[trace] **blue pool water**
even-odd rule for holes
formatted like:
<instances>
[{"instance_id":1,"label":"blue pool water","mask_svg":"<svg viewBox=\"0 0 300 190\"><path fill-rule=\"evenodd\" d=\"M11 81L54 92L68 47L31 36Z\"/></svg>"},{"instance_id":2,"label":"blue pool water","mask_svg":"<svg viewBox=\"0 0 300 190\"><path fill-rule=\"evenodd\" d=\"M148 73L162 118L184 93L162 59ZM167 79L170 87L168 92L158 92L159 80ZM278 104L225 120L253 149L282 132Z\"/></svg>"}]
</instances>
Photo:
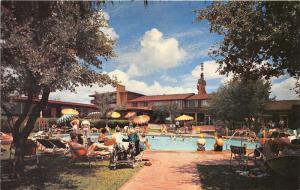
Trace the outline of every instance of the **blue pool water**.
<instances>
[{"instance_id":1,"label":"blue pool water","mask_svg":"<svg viewBox=\"0 0 300 190\"><path fill-rule=\"evenodd\" d=\"M172 138L169 136L147 136L147 138L151 146L152 151L153 150L157 150L176 151L196 151L197 149L197 140L200 138L194 137L180 137ZM224 144L223 149L230 149L230 145L240 146L246 144L247 149L255 149L256 144L258 143L252 143L245 141L236 140L232 139L233 140L224 140ZM205 140L206 140L205 149L208 150L213 150L213 146L215 142L215 139L206 137ZM91 135L91 141L96 142L99 134L95 133ZM59 136L65 140L70 140L69 134L63 134Z\"/></svg>"},{"instance_id":2,"label":"blue pool water","mask_svg":"<svg viewBox=\"0 0 300 190\"><path fill-rule=\"evenodd\" d=\"M151 146L151 149L155 150L159 150L180 151L193 151L197 150L197 140L200 138L194 137L176 137L175 139L168 136L154 136L154 138L151 136L147 136L148 140ZM229 140L224 140L224 144L223 149L230 149L230 145L241 146L241 141L239 140L233 140L227 141ZM213 150L213 146L215 142L215 138L205 138L206 142L205 147L206 150ZM249 149L255 149L255 147L257 143L252 143L244 141L242 141L242 145L246 144L248 150Z\"/></svg>"}]
</instances>

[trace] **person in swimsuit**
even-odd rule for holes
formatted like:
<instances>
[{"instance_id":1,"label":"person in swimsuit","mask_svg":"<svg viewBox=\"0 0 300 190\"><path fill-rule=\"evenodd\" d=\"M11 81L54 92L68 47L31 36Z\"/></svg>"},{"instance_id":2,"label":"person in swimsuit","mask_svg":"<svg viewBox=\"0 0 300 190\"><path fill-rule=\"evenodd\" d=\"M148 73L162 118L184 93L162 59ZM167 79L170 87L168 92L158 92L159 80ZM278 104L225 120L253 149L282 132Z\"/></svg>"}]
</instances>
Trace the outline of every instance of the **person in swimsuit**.
<instances>
[{"instance_id":1,"label":"person in swimsuit","mask_svg":"<svg viewBox=\"0 0 300 190\"><path fill-rule=\"evenodd\" d=\"M223 149L224 142L221 135L217 135L215 138L216 141L214 145L214 151L222 151Z\"/></svg>"}]
</instances>

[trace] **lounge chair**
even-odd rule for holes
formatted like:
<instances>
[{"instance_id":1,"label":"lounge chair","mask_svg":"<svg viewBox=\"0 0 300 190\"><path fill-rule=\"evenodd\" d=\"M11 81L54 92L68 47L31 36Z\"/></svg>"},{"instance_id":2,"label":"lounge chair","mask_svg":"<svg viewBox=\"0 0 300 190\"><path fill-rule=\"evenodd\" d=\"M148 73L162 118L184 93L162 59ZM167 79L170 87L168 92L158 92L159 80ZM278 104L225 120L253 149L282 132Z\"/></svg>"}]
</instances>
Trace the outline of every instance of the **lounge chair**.
<instances>
[{"instance_id":1,"label":"lounge chair","mask_svg":"<svg viewBox=\"0 0 300 190\"><path fill-rule=\"evenodd\" d=\"M55 145L52 143L47 139L36 139L36 141L42 146L39 146L39 149L44 153L53 153L54 151Z\"/></svg>"},{"instance_id":2,"label":"lounge chair","mask_svg":"<svg viewBox=\"0 0 300 190\"><path fill-rule=\"evenodd\" d=\"M244 146L232 146L231 144L230 148L231 152L230 161L230 168L232 165L232 161L234 160L238 161L238 166L241 166L241 164L244 164L245 169L248 167L246 166L248 158L246 154L246 147Z\"/></svg>"},{"instance_id":3,"label":"lounge chair","mask_svg":"<svg viewBox=\"0 0 300 190\"><path fill-rule=\"evenodd\" d=\"M110 155L110 152L104 150L100 151L95 151L91 154L89 155L87 154L87 150L85 148L75 149L72 147L71 143L68 143L69 147L69 149L72 155L73 161L76 161L78 159L87 159L89 164L90 170L91 168L91 160L94 160L96 164L97 158L98 158L102 159Z\"/></svg>"},{"instance_id":4,"label":"lounge chair","mask_svg":"<svg viewBox=\"0 0 300 190\"><path fill-rule=\"evenodd\" d=\"M67 145L61 141L57 139L50 139L49 141L57 148L64 149L68 149Z\"/></svg>"}]
</instances>

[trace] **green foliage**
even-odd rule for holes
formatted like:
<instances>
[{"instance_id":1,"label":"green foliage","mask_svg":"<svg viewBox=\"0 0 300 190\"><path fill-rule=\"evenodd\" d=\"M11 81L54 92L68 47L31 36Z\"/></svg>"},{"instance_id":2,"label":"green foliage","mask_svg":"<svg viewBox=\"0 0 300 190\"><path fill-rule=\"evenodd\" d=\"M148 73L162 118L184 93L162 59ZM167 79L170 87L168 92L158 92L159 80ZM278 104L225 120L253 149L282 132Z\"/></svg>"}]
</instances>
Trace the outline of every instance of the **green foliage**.
<instances>
[{"instance_id":1,"label":"green foliage","mask_svg":"<svg viewBox=\"0 0 300 190\"><path fill-rule=\"evenodd\" d=\"M116 78L112 78L107 74L101 72L102 64L101 58L107 60L114 56L113 50L114 40L111 39L100 30L101 27L108 27L108 23L102 10L96 10L93 2L65 1L33 1L29 2L15 1L6 1L1 3L1 63L0 67L1 79L1 107L6 113L4 114L11 118L13 114L7 105L11 102L11 97L25 95L27 98L20 116L14 123L12 128L14 143L16 147L15 163L14 164L16 176L22 173L24 160L24 146L25 141L33 129L40 112L46 107L50 93L61 90L69 90L74 91L77 86L91 86L96 85L100 86L117 84ZM32 100L41 94L41 100L34 104ZM26 127L22 125L27 117Z\"/></svg>"},{"instance_id":2,"label":"green foliage","mask_svg":"<svg viewBox=\"0 0 300 190\"><path fill-rule=\"evenodd\" d=\"M127 120L109 120L108 119L107 124L110 128L114 128L118 125L120 127L129 126L129 121ZM90 120L91 124L91 127L94 127L99 129L100 128L104 128L106 125L106 120L98 119L94 120Z\"/></svg>"},{"instance_id":3,"label":"green foliage","mask_svg":"<svg viewBox=\"0 0 300 190\"><path fill-rule=\"evenodd\" d=\"M230 128L235 128L238 121L239 122L244 122L246 117L247 118L257 117L257 114L261 112L263 107L262 107L265 102L269 100L270 83L263 80L252 80L234 79L229 82L223 86L219 88L214 99L212 100L209 108L209 112L215 116L217 120L221 120Z\"/></svg>"},{"instance_id":4,"label":"green foliage","mask_svg":"<svg viewBox=\"0 0 300 190\"><path fill-rule=\"evenodd\" d=\"M273 76L278 76L287 73L291 76L299 80L300 72L300 29L299 25L300 11L300 2L294 1L277 2L269 1L265 2L255 1L231 1L227 2L216 2L204 9L198 11L197 19L202 20L207 19L210 24L210 31L224 36L224 40L209 53L214 57L220 65L221 74L227 74L231 72L235 74L254 79L263 77L267 79ZM299 94L300 87L299 82L295 89Z\"/></svg>"},{"instance_id":5,"label":"green foliage","mask_svg":"<svg viewBox=\"0 0 300 190\"><path fill-rule=\"evenodd\" d=\"M117 81L106 73L101 73L102 63L100 58L109 59L114 56L113 49L114 41L104 34L99 28L104 27L108 27L108 23L102 10L98 10L93 7L91 2L83 2L39 1L31 2L9 1L1 3L1 69L1 106L8 116L12 116L7 104L12 96L27 95L27 100L24 106L23 113L14 124L13 131L15 140L19 137L26 138L30 133L38 117L41 110L46 106L50 93L59 90L69 90L74 91L76 87L80 86L105 85L116 85ZM32 104L33 98L39 95L42 95L41 101L34 105ZM21 128L21 125L28 115L27 127Z\"/></svg>"},{"instance_id":6,"label":"green foliage","mask_svg":"<svg viewBox=\"0 0 300 190\"><path fill-rule=\"evenodd\" d=\"M171 118L171 123L174 123L175 116L179 114L180 112L180 108L179 110L178 104L174 103L170 103L172 104L166 105L157 106L153 107L153 117L157 118L156 119L155 123L164 123L166 118L170 116Z\"/></svg>"},{"instance_id":7,"label":"green foliage","mask_svg":"<svg viewBox=\"0 0 300 190\"><path fill-rule=\"evenodd\" d=\"M107 113L113 109L109 105L114 103L114 99L112 95L113 94L107 93L100 93L96 92L95 95L94 103L98 108L98 110L100 114L101 118L107 118Z\"/></svg>"}]
</instances>

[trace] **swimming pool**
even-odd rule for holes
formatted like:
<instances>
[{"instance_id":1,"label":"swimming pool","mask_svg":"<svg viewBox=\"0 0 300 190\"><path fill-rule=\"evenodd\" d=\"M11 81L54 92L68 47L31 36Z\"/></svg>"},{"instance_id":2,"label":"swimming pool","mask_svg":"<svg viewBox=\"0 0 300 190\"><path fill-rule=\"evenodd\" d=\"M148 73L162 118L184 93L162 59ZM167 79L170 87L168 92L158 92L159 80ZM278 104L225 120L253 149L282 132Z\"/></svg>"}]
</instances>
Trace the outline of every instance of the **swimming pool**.
<instances>
[{"instance_id":1,"label":"swimming pool","mask_svg":"<svg viewBox=\"0 0 300 190\"><path fill-rule=\"evenodd\" d=\"M197 143L198 137L180 137L172 138L169 136L147 136L149 142L151 146L151 149L156 150L178 151L196 151L197 149ZM239 140L224 140L224 144L223 149L230 149L230 145L241 146L241 141ZM213 150L213 146L215 142L215 139L206 137L205 140L206 140L205 149L208 150ZM242 145L246 144L248 150L249 149L255 149L256 144L258 143L251 143L246 141L242 141Z\"/></svg>"},{"instance_id":2,"label":"swimming pool","mask_svg":"<svg viewBox=\"0 0 300 190\"><path fill-rule=\"evenodd\" d=\"M181 137L177 136L176 138L168 136L147 136L147 138L151 146L151 149L154 150L176 151L196 151L197 149L197 143L198 137ZM253 143L245 141L242 141L242 145L240 140L236 140L232 139L233 140L224 140L224 144L223 149L230 149L230 145L239 146L246 144L248 150L249 149L255 149L255 146L259 143ZM205 137L206 142L205 147L206 150L213 150L213 146L215 142L214 138ZM91 140L92 142L96 142L98 138L99 133L94 133L92 134L91 135ZM65 140L70 140L69 134L62 134L59 136Z\"/></svg>"}]
</instances>

